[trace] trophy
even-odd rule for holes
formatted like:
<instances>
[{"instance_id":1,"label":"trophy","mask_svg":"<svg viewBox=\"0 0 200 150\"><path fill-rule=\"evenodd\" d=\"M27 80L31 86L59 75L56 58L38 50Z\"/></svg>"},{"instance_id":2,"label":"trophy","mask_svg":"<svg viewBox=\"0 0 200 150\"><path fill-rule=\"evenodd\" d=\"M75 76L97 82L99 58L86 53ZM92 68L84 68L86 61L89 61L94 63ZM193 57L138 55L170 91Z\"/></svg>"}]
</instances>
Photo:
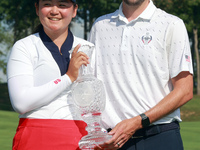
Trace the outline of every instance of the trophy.
<instances>
[{"instance_id":1,"label":"trophy","mask_svg":"<svg viewBox=\"0 0 200 150\"><path fill-rule=\"evenodd\" d=\"M79 113L80 114L82 119L87 123L86 131L89 133L85 136L80 139L79 144L80 149L85 150L91 150L95 147L109 140L112 136L103 131L103 129L100 124L100 120L101 114L105 107L105 100L106 100L104 87L102 81L98 80L92 73L92 68L90 64L86 66L82 65L79 70L79 75L76 81L73 83L72 88L72 97L75 104L78 109ZM84 52L89 58L91 58L93 51L94 47L93 47L86 45L80 47L79 50L80 51Z\"/></svg>"}]
</instances>

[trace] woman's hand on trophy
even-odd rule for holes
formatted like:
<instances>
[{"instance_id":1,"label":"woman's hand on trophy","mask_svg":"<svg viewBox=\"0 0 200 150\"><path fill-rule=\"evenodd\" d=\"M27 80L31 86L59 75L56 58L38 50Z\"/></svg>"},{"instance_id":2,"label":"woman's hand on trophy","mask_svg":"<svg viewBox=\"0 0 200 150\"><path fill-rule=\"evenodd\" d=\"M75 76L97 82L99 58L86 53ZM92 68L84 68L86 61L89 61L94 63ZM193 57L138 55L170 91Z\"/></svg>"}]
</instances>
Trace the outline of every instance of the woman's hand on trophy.
<instances>
[{"instance_id":1,"label":"woman's hand on trophy","mask_svg":"<svg viewBox=\"0 0 200 150\"><path fill-rule=\"evenodd\" d=\"M78 49L82 46L80 45L81 44L77 45L74 49L72 53L71 59L69 65L68 70L66 74L68 75L72 82L73 82L77 79L79 72L79 68L83 65L87 66L88 63L89 65L89 60L88 62L89 57L84 53L82 52L78 52Z\"/></svg>"}]
</instances>

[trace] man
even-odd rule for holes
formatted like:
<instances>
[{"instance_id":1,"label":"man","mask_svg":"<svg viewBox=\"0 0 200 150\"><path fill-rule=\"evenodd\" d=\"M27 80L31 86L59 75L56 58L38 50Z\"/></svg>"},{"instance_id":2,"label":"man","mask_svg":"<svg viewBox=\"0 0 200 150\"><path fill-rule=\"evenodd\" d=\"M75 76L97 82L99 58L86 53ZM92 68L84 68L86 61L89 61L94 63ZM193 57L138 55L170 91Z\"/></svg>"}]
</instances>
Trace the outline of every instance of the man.
<instances>
[{"instance_id":1,"label":"man","mask_svg":"<svg viewBox=\"0 0 200 150\"><path fill-rule=\"evenodd\" d=\"M109 149L148 150L182 150L183 146L179 129L179 122L181 122L180 113L180 107L189 101L193 96L193 73L190 47L187 32L184 24L182 20L159 9L153 4L152 0L123 0L119 8L116 12L98 18L94 24L91 30L89 41L95 44L96 54L96 76L105 83L107 101L105 110L102 115L102 123L105 129L112 130L108 133L114 136L103 145L100 145L101 149L105 148Z\"/></svg>"}]
</instances>

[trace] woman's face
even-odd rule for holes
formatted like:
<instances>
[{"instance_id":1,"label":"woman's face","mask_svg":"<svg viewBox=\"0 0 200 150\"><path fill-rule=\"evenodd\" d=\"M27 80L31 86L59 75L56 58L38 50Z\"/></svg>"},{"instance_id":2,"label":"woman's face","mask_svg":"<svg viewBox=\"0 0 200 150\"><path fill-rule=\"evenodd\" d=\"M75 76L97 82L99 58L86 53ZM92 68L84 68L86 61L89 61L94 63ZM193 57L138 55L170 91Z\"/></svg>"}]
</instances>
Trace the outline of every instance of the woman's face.
<instances>
[{"instance_id":1,"label":"woman's face","mask_svg":"<svg viewBox=\"0 0 200 150\"><path fill-rule=\"evenodd\" d=\"M76 5L75 7L74 4L70 1L72 0L39 0L39 5L40 6L36 5L36 12L39 17L40 21L43 26L44 30L46 33L59 32L65 32L68 28L68 26L73 18L76 16L78 6Z\"/></svg>"}]
</instances>

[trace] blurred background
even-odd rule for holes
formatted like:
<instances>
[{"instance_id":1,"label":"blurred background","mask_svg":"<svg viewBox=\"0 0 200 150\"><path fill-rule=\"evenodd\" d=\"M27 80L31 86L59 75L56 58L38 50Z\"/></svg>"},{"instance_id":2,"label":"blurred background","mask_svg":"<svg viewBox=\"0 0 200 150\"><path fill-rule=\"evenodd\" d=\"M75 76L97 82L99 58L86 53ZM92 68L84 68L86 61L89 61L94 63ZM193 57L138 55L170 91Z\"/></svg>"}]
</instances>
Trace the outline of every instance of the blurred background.
<instances>
[{"instance_id":1,"label":"blurred background","mask_svg":"<svg viewBox=\"0 0 200 150\"><path fill-rule=\"evenodd\" d=\"M35 12L34 0L1 0L0 3L0 149L5 150L10 150L12 146L12 139L15 133L16 128L18 124L18 114L14 112L10 103L7 87L6 74L6 66L8 57L13 44L18 40L32 33L39 22L38 18ZM181 124L181 133L183 138L184 146L185 150L200 150L200 79L200 64L199 60L200 52L199 46L200 16L200 0L153 0L154 4L158 7L164 10L169 13L177 16L183 20L186 26L188 33L190 41L191 49L194 71L194 98L188 103L181 108L181 114L183 122ZM73 34L81 38L87 39L90 30L92 25L97 18L102 15L113 12L118 9L120 4L122 0L78 0L79 7L77 17L71 22L70 28Z\"/></svg>"}]
</instances>

